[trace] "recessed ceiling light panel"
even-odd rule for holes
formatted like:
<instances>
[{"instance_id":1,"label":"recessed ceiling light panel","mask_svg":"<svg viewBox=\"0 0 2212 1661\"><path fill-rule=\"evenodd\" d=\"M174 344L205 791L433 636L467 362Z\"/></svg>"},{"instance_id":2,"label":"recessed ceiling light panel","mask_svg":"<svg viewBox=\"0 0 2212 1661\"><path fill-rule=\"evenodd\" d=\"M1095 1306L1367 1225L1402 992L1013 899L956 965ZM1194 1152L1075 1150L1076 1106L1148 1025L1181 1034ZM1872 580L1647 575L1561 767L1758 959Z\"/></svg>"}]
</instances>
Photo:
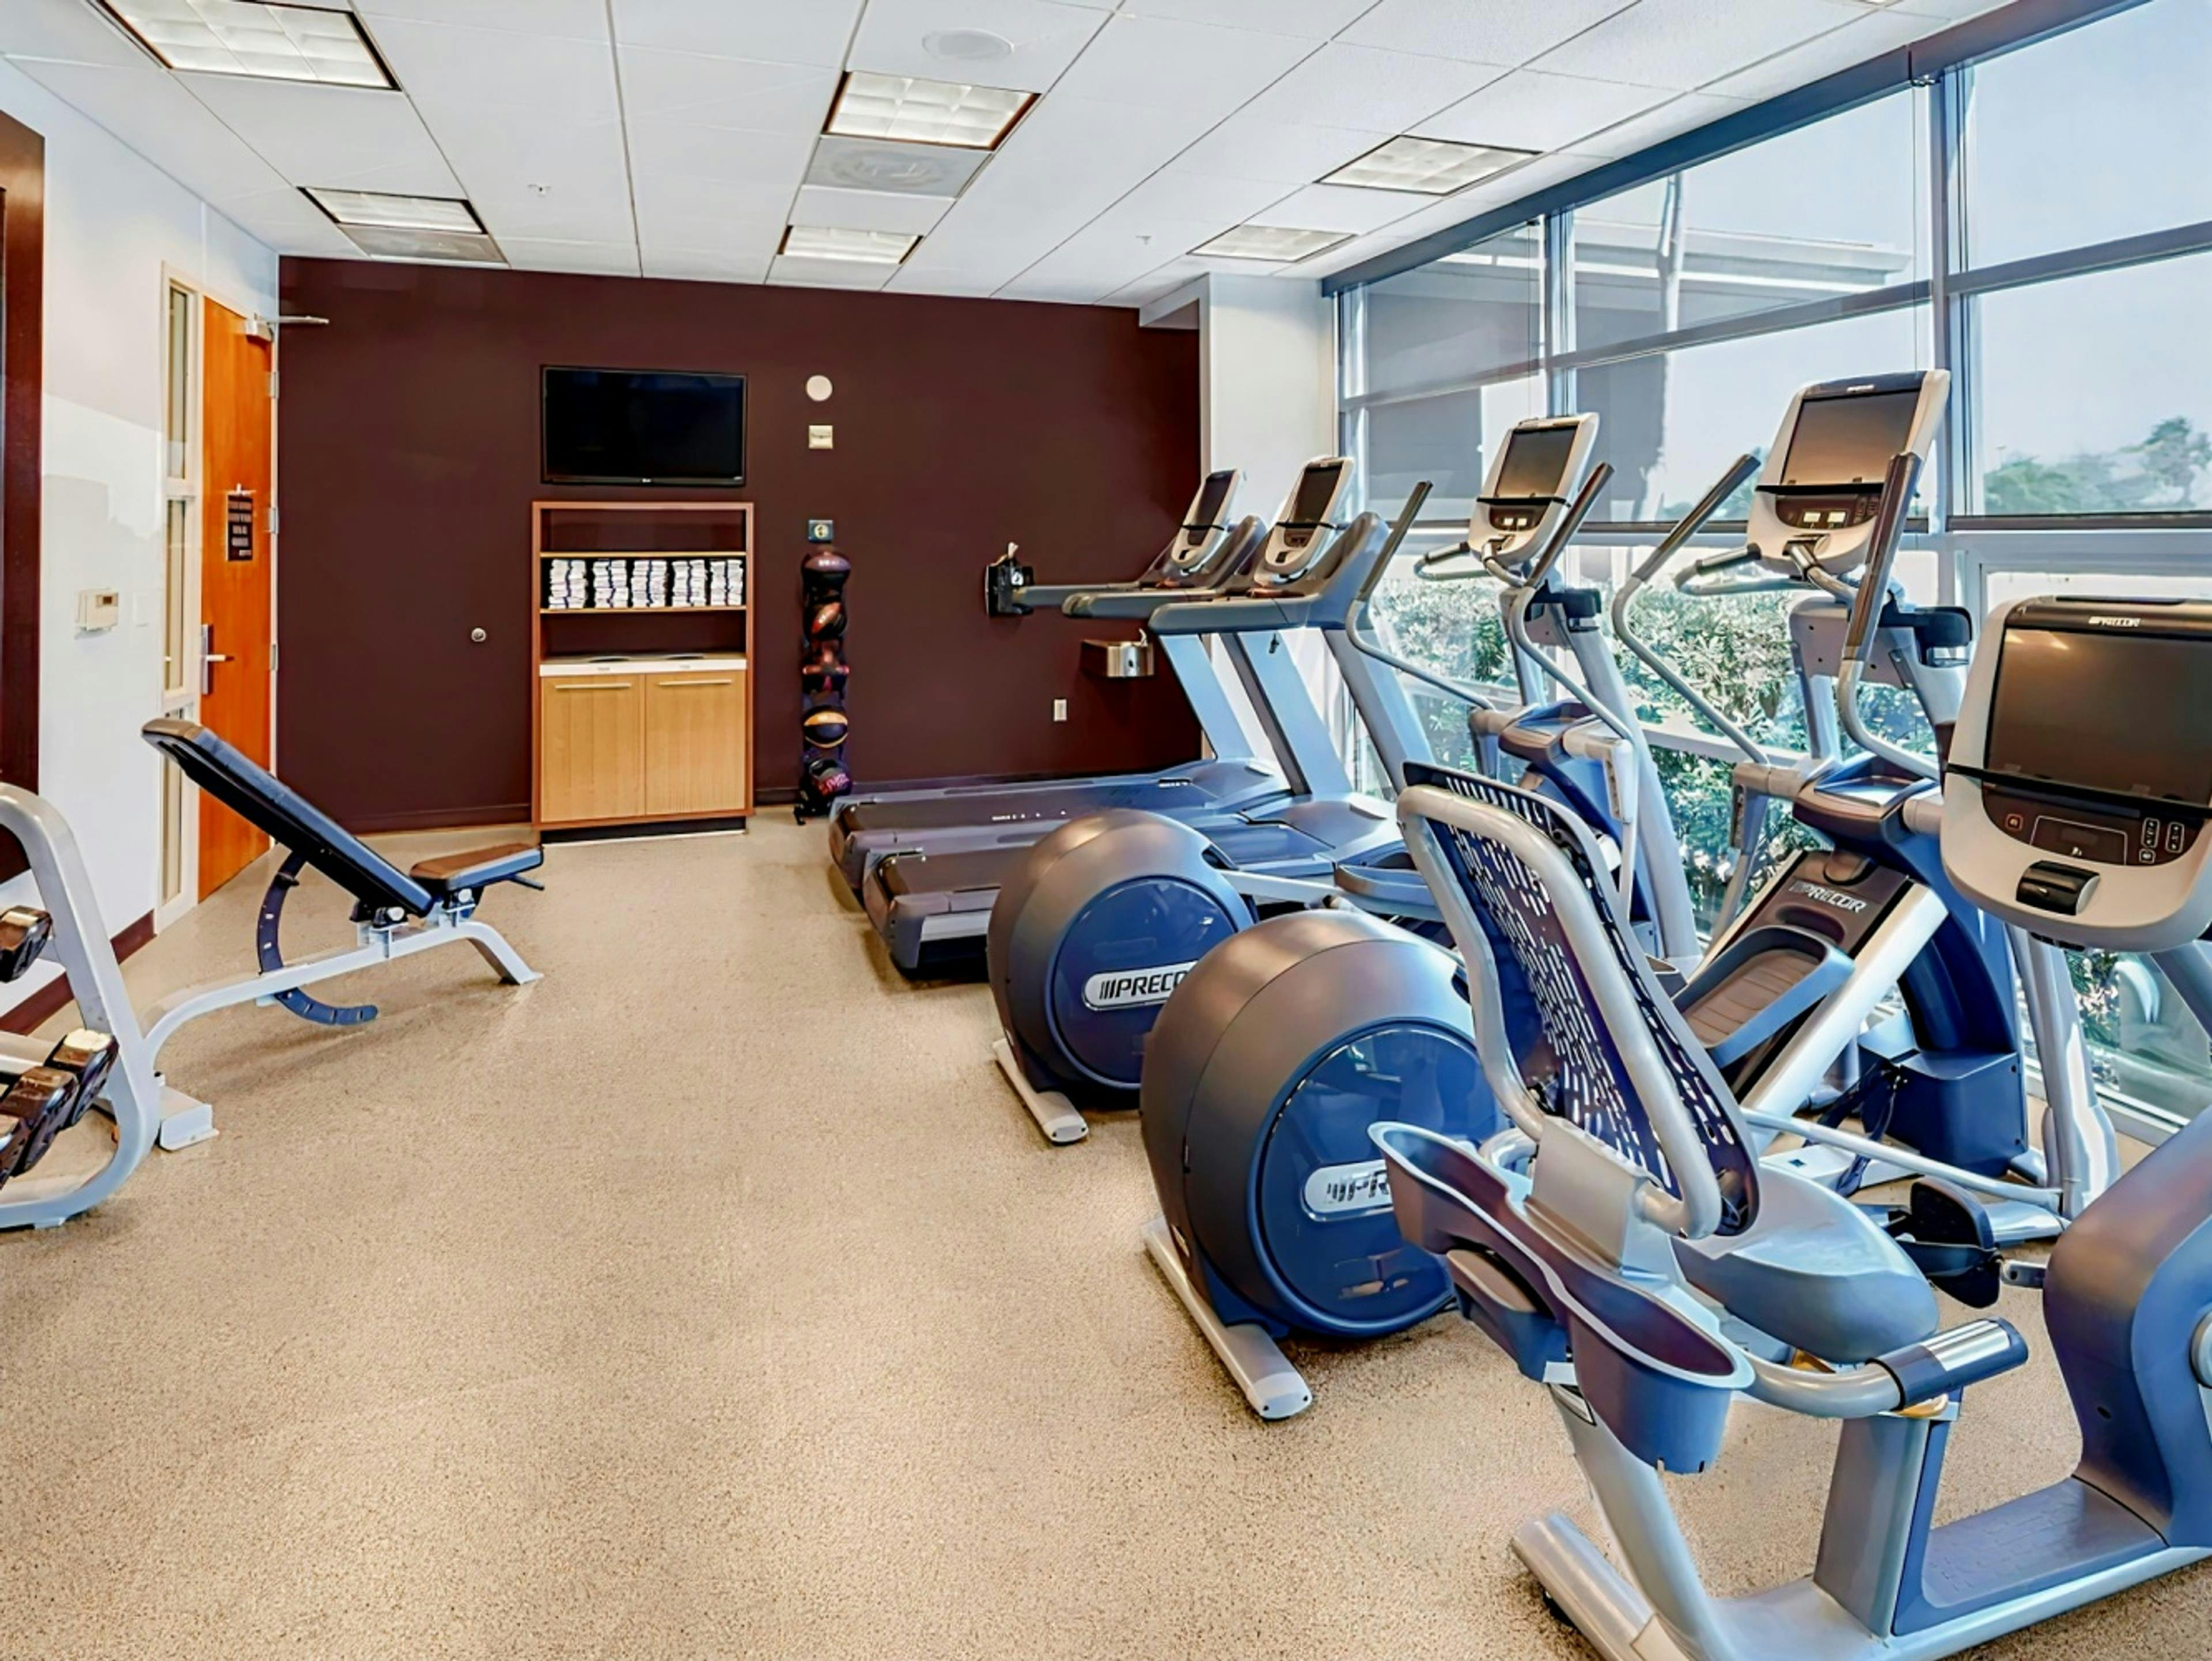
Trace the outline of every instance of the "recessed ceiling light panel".
<instances>
[{"instance_id":1,"label":"recessed ceiling light panel","mask_svg":"<svg viewBox=\"0 0 2212 1661\"><path fill-rule=\"evenodd\" d=\"M406 261L506 265L506 257L493 239L483 232L464 233L409 228L342 225L344 233L363 252L376 258Z\"/></svg>"},{"instance_id":2,"label":"recessed ceiling light panel","mask_svg":"<svg viewBox=\"0 0 2212 1661\"><path fill-rule=\"evenodd\" d=\"M482 234L484 228L466 200L337 189L308 188L305 193L343 228L368 227Z\"/></svg>"},{"instance_id":3,"label":"recessed ceiling light panel","mask_svg":"<svg viewBox=\"0 0 2212 1661\"><path fill-rule=\"evenodd\" d=\"M173 70L356 87L393 88L396 84L349 10L255 0L98 0L164 64Z\"/></svg>"},{"instance_id":4,"label":"recessed ceiling light panel","mask_svg":"<svg viewBox=\"0 0 2212 1661\"><path fill-rule=\"evenodd\" d=\"M1395 137L1326 177L1322 183L1442 196L1449 194L1530 160L1536 152L1430 139L1407 135Z\"/></svg>"},{"instance_id":5,"label":"recessed ceiling light panel","mask_svg":"<svg viewBox=\"0 0 2212 1661\"><path fill-rule=\"evenodd\" d=\"M787 228L781 253L790 257L884 265L900 265L921 240L918 234L859 229L793 225Z\"/></svg>"},{"instance_id":6,"label":"recessed ceiling light panel","mask_svg":"<svg viewBox=\"0 0 2212 1661\"><path fill-rule=\"evenodd\" d=\"M1036 96L1032 93L856 70L848 74L825 129L826 133L986 150L995 149Z\"/></svg>"},{"instance_id":7,"label":"recessed ceiling light panel","mask_svg":"<svg viewBox=\"0 0 2212 1661\"><path fill-rule=\"evenodd\" d=\"M1322 253L1350 240L1348 234L1293 228L1247 224L1226 231L1192 251L1196 255L1257 260L1282 264L1297 262Z\"/></svg>"}]
</instances>

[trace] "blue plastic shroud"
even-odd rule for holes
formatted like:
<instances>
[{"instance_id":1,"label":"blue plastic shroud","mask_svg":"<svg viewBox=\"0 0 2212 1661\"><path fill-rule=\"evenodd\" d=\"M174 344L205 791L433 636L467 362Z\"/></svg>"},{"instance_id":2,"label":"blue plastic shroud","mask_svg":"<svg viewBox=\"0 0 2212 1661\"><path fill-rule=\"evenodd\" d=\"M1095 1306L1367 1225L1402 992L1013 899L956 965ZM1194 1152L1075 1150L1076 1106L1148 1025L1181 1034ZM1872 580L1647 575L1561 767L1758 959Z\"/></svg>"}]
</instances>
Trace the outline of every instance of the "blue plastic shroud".
<instances>
[{"instance_id":1,"label":"blue plastic shroud","mask_svg":"<svg viewBox=\"0 0 2212 1661\"><path fill-rule=\"evenodd\" d=\"M1258 1160L1253 1197L1264 1256L1293 1301L1282 1311L1304 1329L1347 1335L1393 1330L1437 1312L1452 1294L1442 1262L1404 1240L1392 1210L1387 1170L1369 1138L1369 1126L1384 1120L1415 1123L1450 1135L1484 1134L1494 1124L1496 1114L1475 1056L1463 1037L1425 1024L1401 1024L1370 1030L1333 1047L1290 1088L1272 1120Z\"/></svg>"}]
</instances>

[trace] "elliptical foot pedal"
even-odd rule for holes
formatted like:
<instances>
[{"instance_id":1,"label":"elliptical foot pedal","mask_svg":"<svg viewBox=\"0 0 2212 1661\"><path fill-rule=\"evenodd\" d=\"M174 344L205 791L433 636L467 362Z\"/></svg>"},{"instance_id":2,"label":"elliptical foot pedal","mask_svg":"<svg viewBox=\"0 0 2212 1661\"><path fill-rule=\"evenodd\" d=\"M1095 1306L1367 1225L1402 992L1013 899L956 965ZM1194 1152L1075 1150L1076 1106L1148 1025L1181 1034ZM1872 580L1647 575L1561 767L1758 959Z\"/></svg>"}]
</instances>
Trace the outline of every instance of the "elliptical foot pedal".
<instances>
[{"instance_id":1,"label":"elliptical foot pedal","mask_svg":"<svg viewBox=\"0 0 2212 1661\"><path fill-rule=\"evenodd\" d=\"M1089 1123L1061 1092L1037 1090L1029 1080L1003 1035L992 1042L992 1057L1048 1141L1056 1146L1066 1146L1086 1138Z\"/></svg>"},{"instance_id":2,"label":"elliptical foot pedal","mask_svg":"<svg viewBox=\"0 0 2212 1661\"><path fill-rule=\"evenodd\" d=\"M1905 1209L1888 1213L1887 1230L1933 1285L1970 1307L1986 1308L1995 1305L2004 1275L1995 1229L1987 1208L1966 1189L1940 1179L1924 1178L1912 1183Z\"/></svg>"},{"instance_id":3,"label":"elliptical foot pedal","mask_svg":"<svg viewBox=\"0 0 2212 1661\"><path fill-rule=\"evenodd\" d=\"M1224 1323L1189 1280L1163 1217L1155 1217L1141 1230L1146 1252L1255 1414L1264 1421L1276 1421L1293 1416L1312 1403L1311 1388L1283 1354L1274 1339L1256 1323Z\"/></svg>"}]
</instances>

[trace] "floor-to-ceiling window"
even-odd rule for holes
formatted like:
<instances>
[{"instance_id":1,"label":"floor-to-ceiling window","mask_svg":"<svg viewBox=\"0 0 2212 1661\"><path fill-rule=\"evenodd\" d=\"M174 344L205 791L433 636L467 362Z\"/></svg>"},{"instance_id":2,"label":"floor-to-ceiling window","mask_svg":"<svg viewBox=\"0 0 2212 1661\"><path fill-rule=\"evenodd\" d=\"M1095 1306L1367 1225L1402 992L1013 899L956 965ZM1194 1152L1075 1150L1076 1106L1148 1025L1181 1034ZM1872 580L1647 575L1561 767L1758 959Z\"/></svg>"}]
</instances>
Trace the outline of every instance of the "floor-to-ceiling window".
<instances>
[{"instance_id":1,"label":"floor-to-ceiling window","mask_svg":"<svg viewBox=\"0 0 2212 1661\"><path fill-rule=\"evenodd\" d=\"M1899 573L1917 598L1972 608L2055 588L2212 596L2212 0L2142 0L2072 29L2016 46L1992 40L1983 54L1707 159L1652 167L1627 188L1544 210L1454 252L1340 294L1342 422L1372 505L1388 512L1419 478L1436 484L1423 526L1377 594L1376 624L1405 654L1462 681L1498 681L1507 666L1491 582L1428 583L1412 575L1414 558L1458 540L1494 441L1522 414L1596 411L1613 478L1570 561L1574 575L1608 587L1740 453L1765 453L1791 392L1815 379L1940 366L1954 375L1950 418L1921 490ZM2085 955L2075 967L2105 1086L2146 1117L2185 1118L2212 1103L2212 1046L2147 963ZM1791 749L1805 740L1778 599L1696 602L1661 584L1638 604L1640 627L1761 741ZM1692 859L1718 860L1728 825L1729 757L1651 678L1632 675ZM1424 718L1448 759L1465 760L1464 709L1424 692ZM1699 543L1722 545L1742 531L1726 507Z\"/></svg>"}]
</instances>

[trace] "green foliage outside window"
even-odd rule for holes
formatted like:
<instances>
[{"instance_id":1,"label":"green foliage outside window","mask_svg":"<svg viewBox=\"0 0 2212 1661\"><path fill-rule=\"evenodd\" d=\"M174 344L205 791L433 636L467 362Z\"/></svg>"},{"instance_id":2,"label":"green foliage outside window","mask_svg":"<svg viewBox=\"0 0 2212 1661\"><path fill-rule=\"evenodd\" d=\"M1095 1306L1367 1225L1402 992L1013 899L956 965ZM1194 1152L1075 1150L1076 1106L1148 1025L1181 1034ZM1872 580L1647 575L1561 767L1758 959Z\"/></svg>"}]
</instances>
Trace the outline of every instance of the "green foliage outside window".
<instances>
[{"instance_id":1,"label":"green foliage outside window","mask_svg":"<svg viewBox=\"0 0 2212 1661\"><path fill-rule=\"evenodd\" d=\"M2142 441L2112 451L2082 453L2053 462L2030 456L2011 456L1984 476L1982 511L1992 516L2040 516L2171 511L2212 505L2212 499L2199 496L2198 481L2212 466L2212 436L2198 431L2186 417L2173 417L2159 422Z\"/></svg>"}]
</instances>

